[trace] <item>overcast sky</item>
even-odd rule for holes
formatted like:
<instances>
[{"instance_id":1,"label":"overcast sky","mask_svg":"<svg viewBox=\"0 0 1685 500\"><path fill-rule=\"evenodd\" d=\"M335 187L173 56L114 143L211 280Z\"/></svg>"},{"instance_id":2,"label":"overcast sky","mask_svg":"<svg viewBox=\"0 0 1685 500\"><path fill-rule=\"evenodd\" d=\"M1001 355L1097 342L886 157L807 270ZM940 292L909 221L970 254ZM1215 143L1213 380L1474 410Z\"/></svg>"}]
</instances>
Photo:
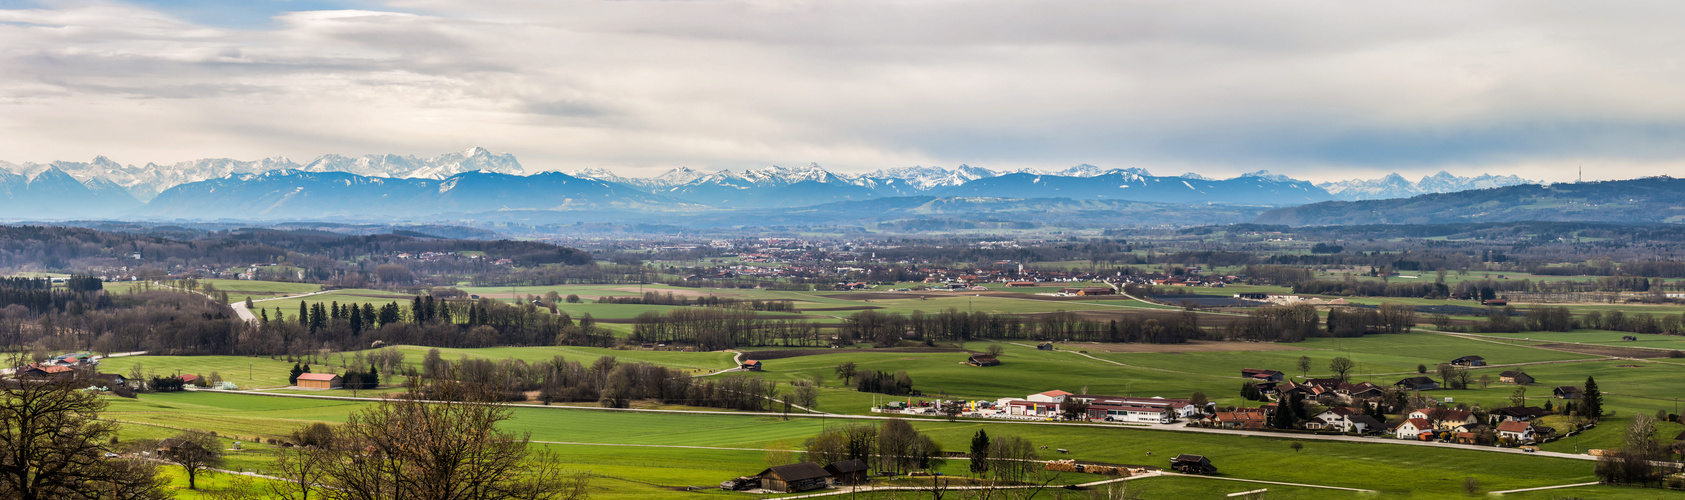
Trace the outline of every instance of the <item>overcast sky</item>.
<instances>
[{"instance_id":1,"label":"overcast sky","mask_svg":"<svg viewBox=\"0 0 1685 500\"><path fill-rule=\"evenodd\" d=\"M676 166L709 169L816 163L835 171L854 172L910 165L1061 168L1079 163L1221 177L1262 169L1313 180L1438 172L1518 174L1532 179L1571 180L1582 165L1589 180L1681 173L1685 150L1685 2L1485 1L1480 2L992 1L495 1L181 0L115 1L0 0L0 159L18 163L110 157L122 163L167 163L205 157L248 159L281 155L303 162L325 153L431 155L476 146L515 154L530 171L604 167L626 175L649 175Z\"/></svg>"}]
</instances>

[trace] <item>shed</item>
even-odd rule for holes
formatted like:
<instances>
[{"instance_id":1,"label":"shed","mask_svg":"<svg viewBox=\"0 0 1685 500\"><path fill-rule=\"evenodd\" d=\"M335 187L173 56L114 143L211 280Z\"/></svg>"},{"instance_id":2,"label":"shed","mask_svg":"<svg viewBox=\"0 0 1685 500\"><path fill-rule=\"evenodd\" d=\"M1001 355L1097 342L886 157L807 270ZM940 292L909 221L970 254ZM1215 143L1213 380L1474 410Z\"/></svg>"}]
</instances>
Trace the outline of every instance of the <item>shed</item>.
<instances>
[{"instance_id":1,"label":"shed","mask_svg":"<svg viewBox=\"0 0 1685 500\"><path fill-rule=\"evenodd\" d=\"M1037 345L1036 348L1039 350L1050 351L1055 350L1055 346L1050 342L1044 342Z\"/></svg>"},{"instance_id":2,"label":"shed","mask_svg":"<svg viewBox=\"0 0 1685 500\"><path fill-rule=\"evenodd\" d=\"M1534 383L1535 379L1531 376L1520 370L1506 371L1500 373L1500 382L1507 383L1512 383L1520 385L1528 385Z\"/></svg>"},{"instance_id":3,"label":"shed","mask_svg":"<svg viewBox=\"0 0 1685 500\"><path fill-rule=\"evenodd\" d=\"M762 488L777 493L790 493L823 488L827 486L828 479L832 477L826 469L812 462L804 462L795 464L777 466L766 469L759 474Z\"/></svg>"},{"instance_id":4,"label":"shed","mask_svg":"<svg viewBox=\"0 0 1685 500\"><path fill-rule=\"evenodd\" d=\"M1407 390L1430 390L1439 388L1439 384L1434 379L1427 377L1419 376L1403 379L1395 383L1395 386Z\"/></svg>"},{"instance_id":5,"label":"shed","mask_svg":"<svg viewBox=\"0 0 1685 500\"><path fill-rule=\"evenodd\" d=\"M757 360L747 360L741 363L740 368L744 370L753 371L762 371L762 363Z\"/></svg>"},{"instance_id":6,"label":"shed","mask_svg":"<svg viewBox=\"0 0 1685 500\"><path fill-rule=\"evenodd\" d=\"M1170 460L1170 467L1178 472L1200 474L1214 474L1217 470L1206 457L1200 455L1184 454L1180 454Z\"/></svg>"},{"instance_id":7,"label":"shed","mask_svg":"<svg viewBox=\"0 0 1685 500\"><path fill-rule=\"evenodd\" d=\"M1556 398L1563 399L1580 399L1582 392L1581 388L1576 386L1558 386L1553 389L1553 394Z\"/></svg>"},{"instance_id":8,"label":"shed","mask_svg":"<svg viewBox=\"0 0 1685 500\"><path fill-rule=\"evenodd\" d=\"M1450 364L1461 366L1483 366L1487 364L1482 356L1474 355L1467 355L1451 360Z\"/></svg>"},{"instance_id":9,"label":"shed","mask_svg":"<svg viewBox=\"0 0 1685 500\"><path fill-rule=\"evenodd\" d=\"M854 485L863 484L868 480L868 466L865 461L858 459L852 459L843 461L835 462L825 467L825 471L832 475L834 480L842 484Z\"/></svg>"},{"instance_id":10,"label":"shed","mask_svg":"<svg viewBox=\"0 0 1685 500\"><path fill-rule=\"evenodd\" d=\"M967 363L976 366L982 367L999 365L1000 361L994 356L986 354L971 354Z\"/></svg>"},{"instance_id":11,"label":"shed","mask_svg":"<svg viewBox=\"0 0 1685 500\"><path fill-rule=\"evenodd\" d=\"M297 387L304 389L339 389L343 388L343 380L339 375L328 373L305 373L299 375L297 381Z\"/></svg>"}]
</instances>

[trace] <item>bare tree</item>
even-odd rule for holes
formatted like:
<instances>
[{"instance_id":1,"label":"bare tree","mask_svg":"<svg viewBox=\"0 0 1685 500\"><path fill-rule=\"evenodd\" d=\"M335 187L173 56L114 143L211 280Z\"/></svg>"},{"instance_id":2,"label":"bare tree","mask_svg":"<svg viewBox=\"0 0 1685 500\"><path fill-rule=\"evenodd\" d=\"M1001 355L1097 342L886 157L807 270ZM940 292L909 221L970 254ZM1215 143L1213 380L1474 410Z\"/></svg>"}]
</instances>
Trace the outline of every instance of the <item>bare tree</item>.
<instances>
[{"instance_id":1,"label":"bare tree","mask_svg":"<svg viewBox=\"0 0 1685 500\"><path fill-rule=\"evenodd\" d=\"M511 408L471 402L424 403L412 400L391 400L355 413L336 432L335 447L313 450L323 455L322 487L316 489L317 497L329 500L405 500L435 498L458 500L488 500L493 499L538 500L583 498L589 477L583 474L564 474L548 452L533 453L528 446L528 437L498 431L496 425L513 417ZM450 399L485 400L485 396Z\"/></svg>"},{"instance_id":2,"label":"bare tree","mask_svg":"<svg viewBox=\"0 0 1685 500\"><path fill-rule=\"evenodd\" d=\"M188 431L160 442L160 455L163 459L181 466L188 475L190 489L196 489L196 477L207 469L219 467L222 463L221 442L214 436L200 431Z\"/></svg>"},{"instance_id":3,"label":"bare tree","mask_svg":"<svg viewBox=\"0 0 1685 500\"><path fill-rule=\"evenodd\" d=\"M31 500L70 498L115 498L126 500L164 498L163 484L150 464L135 460L102 458L118 427L112 422L95 420L106 404L98 395L80 390L88 381L71 379L60 383L0 389L0 498Z\"/></svg>"},{"instance_id":4,"label":"bare tree","mask_svg":"<svg viewBox=\"0 0 1685 500\"><path fill-rule=\"evenodd\" d=\"M1355 363L1350 359L1343 357L1335 357L1330 362L1330 370L1342 381L1347 381L1349 377L1349 373L1355 368Z\"/></svg>"}]
</instances>

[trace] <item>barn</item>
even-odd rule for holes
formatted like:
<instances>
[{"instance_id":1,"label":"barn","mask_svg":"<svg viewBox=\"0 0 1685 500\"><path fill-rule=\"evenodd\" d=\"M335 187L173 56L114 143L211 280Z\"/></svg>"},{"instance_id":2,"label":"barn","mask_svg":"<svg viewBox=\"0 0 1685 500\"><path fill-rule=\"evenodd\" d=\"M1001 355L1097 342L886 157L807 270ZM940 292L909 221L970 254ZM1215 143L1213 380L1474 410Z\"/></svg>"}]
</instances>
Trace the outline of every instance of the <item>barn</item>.
<instances>
[{"instance_id":1,"label":"barn","mask_svg":"<svg viewBox=\"0 0 1685 500\"><path fill-rule=\"evenodd\" d=\"M298 376L297 383L297 387L304 389L339 389L343 388L343 380L339 375L328 373L305 373Z\"/></svg>"},{"instance_id":2,"label":"barn","mask_svg":"<svg viewBox=\"0 0 1685 500\"><path fill-rule=\"evenodd\" d=\"M778 493L790 493L825 488L832 475L823 468L812 462L794 464L771 467L761 472L758 476L761 480L761 488Z\"/></svg>"},{"instance_id":3,"label":"barn","mask_svg":"<svg viewBox=\"0 0 1685 500\"><path fill-rule=\"evenodd\" d=\"M868 481L868 465L862 460L856 459L835 462L825 467L826 471L832 475L835 480L843 484L855 485L864 484Z\"/></svg>"}]
</instances>

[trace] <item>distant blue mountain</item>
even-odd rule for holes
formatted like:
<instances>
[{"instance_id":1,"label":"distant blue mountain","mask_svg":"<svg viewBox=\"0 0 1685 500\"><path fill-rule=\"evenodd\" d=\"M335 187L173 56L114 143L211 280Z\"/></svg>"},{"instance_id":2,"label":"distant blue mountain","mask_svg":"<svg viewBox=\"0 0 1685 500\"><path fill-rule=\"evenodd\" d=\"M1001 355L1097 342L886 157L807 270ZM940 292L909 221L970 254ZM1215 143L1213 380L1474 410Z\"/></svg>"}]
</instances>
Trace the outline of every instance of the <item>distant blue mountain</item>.
<instances>
[{"instance_id":1,"label":"distant blue mountain","mask_svg":"<svg viewBox=\"0 0 1685 500\"><path fill-rule=\"evenodd\" d=\"M140 215L158 217L255 219L394 217L413 217L445 213L537 209L554 210L620 208L645 208L655 205L680 205L669 198L653 195L626 186L554 172L525 176L483 172L460 173L441 180L370 177L341 172L308 172L292 169L252 174L243 174L179 185L164 191L139 211Z\"/></svg>"}]
</instances>

